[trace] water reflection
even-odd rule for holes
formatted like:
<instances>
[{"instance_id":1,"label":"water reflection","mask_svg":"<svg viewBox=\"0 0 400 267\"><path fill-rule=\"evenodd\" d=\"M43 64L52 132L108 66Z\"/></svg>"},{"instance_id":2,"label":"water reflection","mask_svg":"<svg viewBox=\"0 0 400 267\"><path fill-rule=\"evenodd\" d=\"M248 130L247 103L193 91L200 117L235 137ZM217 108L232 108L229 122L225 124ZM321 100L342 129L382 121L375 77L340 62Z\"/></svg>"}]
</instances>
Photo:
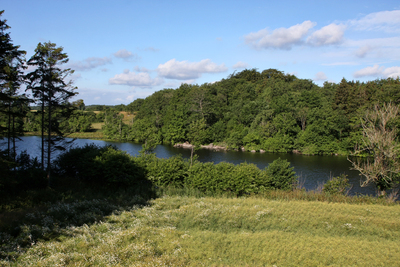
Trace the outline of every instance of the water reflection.
<instances>
[{"instance_id":1,"label":"water reflection","mask_svg":"<svg viewBox=\"0 0 400 267\"><path fill-rule=\"evenodd\" d=\"M346 157L340 156L307 156L295 154L267 153L256 153L236 151L214 151L203 149L196 151L200 162L211 162L218 163L222 161L230 162L234 164L239 164L243 162L252 163L256 164L261 169L267 167L269 163L280 157L281 158L290 161L296 173L304 183L304 187L308 190L314 190L320 185L324 183L332 176L337 176L341 174L347 174L350 181L353 187L350 193L354 194L358 193L362 194L375 195L375 188L372 186L360 188L360 177L358 172L350 170L351 166ZM101 146L109 144L115 145L119 149L126 151L133 156L137 156L142 147L141 144L126 142L125 143L86 139L76 139L73 146L77 147L92 143ZM28 154L34 157L40 157L40 137L34 136L22 137L23 142L18 142L18 151L26 150ZM167 158L180 153L185 158L190 158L190 149L177 148L166 145L159 145L154 151L159 158Z\"/></svg>"}]
</instances>

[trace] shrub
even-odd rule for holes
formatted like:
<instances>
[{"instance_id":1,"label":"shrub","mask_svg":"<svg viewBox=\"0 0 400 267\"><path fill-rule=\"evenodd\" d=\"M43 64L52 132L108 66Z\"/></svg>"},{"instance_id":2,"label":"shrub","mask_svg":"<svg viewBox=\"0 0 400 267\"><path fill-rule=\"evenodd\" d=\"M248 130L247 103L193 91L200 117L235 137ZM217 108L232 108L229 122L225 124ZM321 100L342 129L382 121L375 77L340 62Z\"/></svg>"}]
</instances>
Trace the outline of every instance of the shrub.
<instances>
[{"instance_id":1,"label":"shrub","mask_svg":"<svg viewBox=\"0 0 400 267\"><path fill-rule=\"evenodd\" d=\"M197 162L197 163L192 165L189 170L188 175L189 173L188 178L186 182L189 187L195 188L203 192L211 191L212 192L219 186L214 179L216 178L215 167L214 163L212 162L203 163Z\"/></svg>"},{"instance_id":2,"label":"shrub","mask_svg":"<svg viewBox=\"0 0 400 267\"><path fill-rule=\"evenodd\" d=\"M150 181L152 181L154 185L159 186L166 186L183 187L186 178L188 174L189 163L183 159L181 155L177 155L166 159L160 159L156 158L154 154L149 155L142 155L137 159L142 165L145 169L146 175Z\"/></svg>"},{"instance_id":3,"label":"shrub","mask_svg":"<svg viewBox=\"0 0 400 267\"><path fill-rule=\"evenodd\" d=\"M333 195L338 194L346 194L350 190L352 186L349 183L349 181L346 174L341 174L340 176L331 178L323 185L323 189L322 190L324 193Z\"/></svg>"},{"instance_id":4,"label":"shrub","mask_svg":"<svg viewBox=\"0 0 400 267\"><path fill-rule=\"evenodd\" d=\"M231 192L239 196L244 194L253 193L257 191L256 181L258 180L261 172L256 165L252 164L242 163L235 166L235 164L223 162L216 164L210 162L206 163L195 163L189 170L189 176L187 180L187 185L192 188L195 188L203 192L211 192L216 193Z\"/></svg>"},{"instance_id":5,"label":"shrub","mask_svg":"<svg viewBox=\"0 0 400 267\"><path fill-rule=\"evenodd\" d=\"M132 156L128 155L125 151L118 150L111 146L108 146L106 151L99 155L94 159L94 164L93 168L97 171L97 180L103 178L105 183L109 184L122 185L134 185L140 183L144 178L144 173L135 163Z\"/></svg>"},{"instance_id":6,"label":"shrub","mask_svg":"<svg viewBox=\"0 0 400 267\"><path fill-rule=\"evenodd\" d=\"M293 186L297 180L297 176L295 176L295 172L293 171L294 167L290 167L290 163L286 160L282 160L280 157L267 166L263 175L263 179L259 181L259 185L266 188L270 188L286 190L292 189Z\"/></svg>"},{"instance_id":7,"label":"shrub","mask_svg":"<svg viewBox=\"0 0 400 267\"><path fill-rule=\"evenodd\" d=\"M84 182L97 186L108 185L133 185L141 183L145 180L142 168L138 167L132 156L128 155L125 151L121 151L112 146L108 146L100 147L93 144L88 144L83 147L74 148L62 154L56 159L55 164L60 175L77 178Z\"/></svg>"},{"instance_id":8,"label":"shrub","mask_svg":"<svg viewBox=\"0 0 400 267\"><path fill-rule=\"evenodd\" d=\"M228 182L230 189L238 195L253 193L257 192L258 188L256 182L260 178L261 171L255 164L243 163L240 164L235 166L234 174Z\"/></svg>"},{"instance_id":9,"label":"shrub","mask_svg":"<svg viewBox=\"0 0 400 267\"><path fill-rule=\"evenodd\" d=\"M24 151L17 155L15 161L11 159L2 151L0 154L0 167L1 171L0 180L0 195L11 194L15 194L23 191L35 189L39 189L46 188L47 182L46 173L41 169L41 165L37 160L37 158L31 159L29 155Z\"/></svg>"}]
</instances>

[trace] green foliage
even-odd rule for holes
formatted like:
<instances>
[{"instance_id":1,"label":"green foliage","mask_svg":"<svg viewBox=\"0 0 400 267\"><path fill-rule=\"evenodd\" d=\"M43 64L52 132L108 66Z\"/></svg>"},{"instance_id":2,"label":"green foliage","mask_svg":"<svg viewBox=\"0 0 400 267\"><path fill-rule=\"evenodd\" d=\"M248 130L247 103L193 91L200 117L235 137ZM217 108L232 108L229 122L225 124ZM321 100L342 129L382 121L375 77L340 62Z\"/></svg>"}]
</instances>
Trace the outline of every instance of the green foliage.
<instances>
[{"instance_id":1,"label":"green foliage","mask_svg":"<svg viewBox=\"0 0 400 267\"><path fill-rule=\"evenodd\" d=\"M126 140L127 135L129 130L127 126L123 121L123 115L118 112L114 110L108 110L105 114L105 120L104 118L105 123L102 127L103 132L107 139L122 140Z\"/></svg>"},{"instance_id":2,"label":"green foliage","mask_svg":"<svg viewBox=\"0 0 400 267\"><path fill-rule=\"evenodd\" d=\"M290 163L285 160L281 160L279 159L270 164L266 170L260 170L255 164L242 163L236 166L231 163L222 162L217 164L209 163L195 163L189 170L189 175L187 181L187 186L198 189L203 192L213 192L218 193L231 192L238 196L246 194L258 193L268 189L281 189L286 190L291 189L296 180L295 174L290 166Z\"/></svg>"},{"instance_id":3,"label":"green foliage","mask_svg":"<svg viewBox=\"0 0 400 267\"><path fill-rule=\"evenodd\" d=\"M25 69L25 51L19 49L19 46L13 44L10 35L7 31L10 29L5 20L0 19L0 139L6 137L8 142L7 147L8 156L10 156L13 149L15 155L15 141L18 137L18 136L23 134L23 120L22 120L28 109L29 98L28 100L24 93L23 95L19 90L24 81L24 76L23 69ZM3 14L5 10L0 10L0 18Z\"/></svg>"},{"instance_id":4,"label":"green foliage","mask_svg":"<svg viewBox=\"0 0 400 267\"><path fill-rule=\"evenodd\" d=\"M139 185L147 182L146 181L143 169L139 167L132 156L128 155L125 151L121 151L111 146L99 147L93 144L90 144L83 147L73 148L62 154L56 159L55 164L59 174L66 177L73 177L97 187L106 186L124 186Z\"/></svg>"},{"instance_id":5,"label":"green foliage","mask_svg":"<svg viewBox=\"0 0 400 267\"><path fill-rule=\"evenodd\" d=\"M45 173L42 169L40 164L37 159L38 158L31 159L29 155L24 151L17 155L16 154L15 160L9 157L7 151L0 151L0 166L1 170L0 181L0 195L8 196L29 190L33 190L42 189L47 186L47 181Z\"/></svg>"},{"instance_id":6,"label":"green foliage","mask_svg":"<svg viewBox=\"0 0 400 267\"><path fill-rule=\"evenodd\" d=\"M131 110L136 112L135 123L131 132L135 132L138 124L144 126L143 133L150 127L152 132L156 131L160 142L176 144L185 142L205 144L214 143L226 143L230 149L264 150L272 152L290 152L294 150L307 154L349 154L360 140L357 134L361 128L359 121L365 110L376 101L397 101L396 88L400 87L400 80L391 78L364 83L343 80L338 84L325 83L323 88L306 79L301 79L274 69L270 69L259 72L254 68L230 75L228 78L212 84L194 85L183 84L175 90L167 89L157 92L145 99L137 100L131 103ZM137 139L135 134L126 137L127 141Z\"/></svg>"},{"instance_id":7,"label":"green foliage","mask_svg":"<svg viewBox=\"0 0 400 267\"><path fill-rule=\"evenodd\" d=\"M347 175L343 174L339 175L341 176L333 177L326 182L323 186L323 187L322 191L327 194L335 195L336 194L347 194L348 192L351 188L351 186L347 177Z\"/></svg>"},{"instance_id":8,"label":"green foliage","mask_svg":"<svg viewBox=\"0 0 400 267\"><path fill-rule=\"evenodd\" d=\"M244 163L235 166L234 173L231 178L227 182L229 186L229 189L238 195L248 194L252 193L256 193L259 189L257 186L257 182L261 173L260 169L254 164Z\"/></svg>"},{"instance_id":9,"label":"green foliage","mask_svg":"<svg viewBox=\"0 0 400 267\"><path fill-rule=\"evenodd\" d=\"M188 139L191 144L197 147L198 147L202 144L206 143L207 139L207 126L204 118L199 120L197 120L190 123L188 131Z\"/></svg>"},{"instance_id":10,"label":"green foliage","mask_svg":"<svg viewBox=\"0 0 400 267\"><path fill-rule=\"evenodd\" d=\"M192 166L189 170L189 174L186 182L186 186L197 189L203 192L212 192L221 193L231 191L231 186L227 183L234 175L235 166L231 163L222 162L217 164L210 162L206 163L202 163L198 162Z\"/></svg>"},{"instance_id":11,"label":"green foliage","mask_svg":"<svg viewBox=\"0 0 400 267\"><path fill-rule=\"evenodd\" d=\"M266 171L266 179L261 183L267 188L287 190L292 189L294 185L297 181L297 177L295 176L295 172L293 171L294 167L290 167L290 162L279 158L275 160L270 164L269 164L265 171Z\"/></svg>"},{"instance_id":12,"label":"green foliage","mask_svg":"<svg viewBox=\"0 0 400 267\"><path fill-rule=\"evenodd\" d=\"M162 187L168 187L170 186L179 188L184 186L184 183L188 174L189 163L183 159L181 155L177 155L166 159L156 157L155 154L146 154L142 153L136 160L137 164L145 170L146 176L155 186Z\"/></svg>"},{"instance_id":13,"label":"green foliage","mask_svg":"<svg viewBox=\"0 0 400 267\"><path fill-rule=\"evenodd\" d=\"M91 130L91 125L96 119L96 114L93 112L84 112L80 110L75 110L72 114L61 126L62 126L65 132L75 133L76 132L87 132Z\"/></svg>"}]
</instances>

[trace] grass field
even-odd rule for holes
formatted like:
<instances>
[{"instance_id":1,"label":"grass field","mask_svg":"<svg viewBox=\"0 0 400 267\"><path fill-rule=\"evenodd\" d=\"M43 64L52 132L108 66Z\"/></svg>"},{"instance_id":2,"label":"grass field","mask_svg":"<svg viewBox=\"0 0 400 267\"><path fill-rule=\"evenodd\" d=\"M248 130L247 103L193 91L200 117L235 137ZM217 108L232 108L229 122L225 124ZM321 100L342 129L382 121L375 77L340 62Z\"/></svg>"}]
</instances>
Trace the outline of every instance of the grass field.
<instances>
[{"instance_id":1,"label":"grass field","mask_svg":"<svg viewBox=\"0 0 400 267\"><path fill-rule=\"evenodd\" d=\"M244 198L164 196L153 200L147 206L133 205L128 209L116 211L112 214L91 225L85 224L79 227L71 225L60 231L61 234L50 240L36 243L12 264L19 266L399 266L400 258L400 207L397 203L392 205L336 203L316 201L290 200L274 200L257 197ZM72 206L67 210L73 210ZM10 264L4 261L4 265Z\"/></svg>"}]
</instances>

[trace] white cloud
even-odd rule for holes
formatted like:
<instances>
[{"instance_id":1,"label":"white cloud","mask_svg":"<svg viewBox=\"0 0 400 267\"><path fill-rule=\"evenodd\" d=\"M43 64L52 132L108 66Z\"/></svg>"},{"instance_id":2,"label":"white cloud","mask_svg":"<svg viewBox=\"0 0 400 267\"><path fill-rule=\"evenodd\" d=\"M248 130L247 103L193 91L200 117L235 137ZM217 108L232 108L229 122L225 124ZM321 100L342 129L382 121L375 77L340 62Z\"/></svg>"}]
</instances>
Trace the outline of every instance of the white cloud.
<instances>
[{"instance_id":1,"label":"white cloud","mask_svg":"<svg viewBox=\"0 0 400 267\"><path fill-rule=\"evenodd\" d=\"M126 98L127 101L131 102L135 100L135 95L128 95Z\"/></svg>"},{"instance_id":2,"label":"white cloud","mask_svg":"<svg viewBox=\"0 0 400 267\"><path fill-rule=\"evenodd\" d=\"M312 35L307 38L307 43L311 44L312 45L319 46L337 44L341 43L343 41L343 37L345 28L345 26L332 23L332 24L328 25L324 27L319 30L315 31Z\"/></svg>"},{"instance_id":3,"label":"white cloud","mask_svg":"<svg viewBox=\"0 0 400 267\"><path fill-rule=\"evenodd\" d=\"M373 13L367 15L360 19L350 21L350 25L354 26L357 30L369 30L389 32L400 32L400 10L395 10L393 11L385 11Z\"/></svg>"},{"instance_id":4,"label":"white cloud","mask_svg":"<svg viewBox=\"0 0 400 267\"><path fill-rule=\"evenodd\" d=\"M112 63L112 62L111 58L107 57L100 58L98 57L91 57L81 61L72 61L69 63L68 63L67 67L72 69L73 70L81 71L85 71L93 69L99 66L101 66Z\"/></svg>"},{"instance_id":5,"label":"white cloud","mask_svg":"<svg viewBox=\"0 0 400 267\"><path fill-rule=\"evenodd\" d=\"M233 66L234 69L244 69L248 67L249 65L247 63L240 61L235 64Z\"/></svg>"},{"instance_id":6,"label":"white cloud","mask_svg":"<svg viewBox=\"0 0 400 267\"><path fill-rule=\"evenodd\" d=\"M395 67L390 67L385 69L383 72L383 73L386 77L395 78L400 77L400 67L398 66L393 66Z\"/></svg>"},{"instance_id":7,"label":"white cloud","mask_svg":"<svg viewBox=\"0 0 400 267\"><path fill-rule=\"evenodd\" d=\"M227 67L224 64L218 65L214 63L209 59L204 59L199 62L177 61L173 59L165 63L158 66L157 69L159 76L170 79L187 80L199 78L204 73L219 73L227 71Z\"/></svg>"},{"instance_id":8,"label":"white cloud","mask_svg":"<svg viewBox=\"0 0 400 267\"><path fill-rule=\"evenodd\" d=\"M129 51L125 49L122 49L120 50L115 53L114 54L115 57L124 59L125 60L130 60L138 58L138 56Z\"/></svg>"},{"instance_id":9,"label":"white cloud","mask_svg":"<svg viewBox=\"0 0 400 267\"><path fill-rule=\"evenodd\" d=\"M357 78L367 76L378 76L382 74L384 68L378 65L374 65L373 67L367 67L357 71L353 73L353 76Z\"/></svg>"},{"instance_id":10,"label":"white cloud","mask_svg":"<svg viewBox=\"0 0 400 267\"><path fill-rule=\"evenodd\" d=\"M115 53L114 54L115 57L122 58L129 58L133 56L133 53L125 49L122 49L120 50Z\"/></svg>"},{"instance_id":11,"label":"white cloud","mask_svg":"<svg viewBox=\"0 0 400 267\"><path fill-rule=\"evenodd\" d=\"M324 72L318 72L315 76L314 80L316 81L320 81L327 80L327 77Z\"/></svg>"},{"instance_id":12,"label":"white cloud","mask_svg":"<svg viewBox=\"0 0 400 267\"><path fill-rule=\"evenodd\" d=\"M360 58L363 58L372 50L374 49L372 47L368 45L363 45L365 46L360 47L355 53L356 56Z\"/></svg>"},{"instance_id":13,"label":"white cloud","mask_svg":"<svg viewBox=\"0 0 400 267\"><path fill-rule=\"evenodd\" d=\"M246 43L256 49L278 48L279 49L291 49L293 45L299 44L303 42L303 38L307 35L310 29L314 27L316 23L309 21L304 21L303 23L292 26L288 28L280 28L276 29L270 33L267 29L263 29L257 32L246 35L245 38Z\"/></svg>"},{"instance_id":14,"label":"white cloud","mask_svg":"<svg viewBox=\"0 0 400 267\"><path fill-rule=\"evenodd\" d=\"M353 73L353 76L357 78L362 77L368 76L389 78L387 77L395 78L400 77L400 67L398 66L391 67L385 68L384 66L380 66L376 64L372 67L367 67L357 71Z\"/></svg>"},{"instance_id":15,"label":"white cloud","mask_svg":"<svg viewBox=\"0 0 400 267\"><path fill-rule=\"evenodd\" d=\"M150 87L159 85L163 83L163 80L157 77L157 78L152 79L148 73L141 73L131 72L128 70L124 70L124 72L120 74L115 75L114 77L109 79L109 84L118 85L125 85L141 87Z\"/></svg>"}]
</instances>

